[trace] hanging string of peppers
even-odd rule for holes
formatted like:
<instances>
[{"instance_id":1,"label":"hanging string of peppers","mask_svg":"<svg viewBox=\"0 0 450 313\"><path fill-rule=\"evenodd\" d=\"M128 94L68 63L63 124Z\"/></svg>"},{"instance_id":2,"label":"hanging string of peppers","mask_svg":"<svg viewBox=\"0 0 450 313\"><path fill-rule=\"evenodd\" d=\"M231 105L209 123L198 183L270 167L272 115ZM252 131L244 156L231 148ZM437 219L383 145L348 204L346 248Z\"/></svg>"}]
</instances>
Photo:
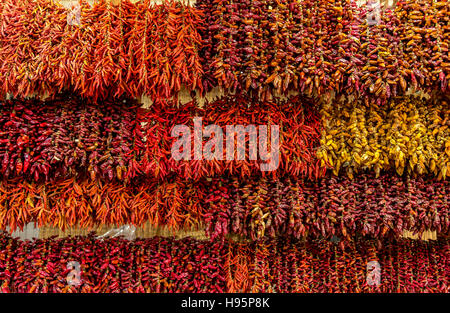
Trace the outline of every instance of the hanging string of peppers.
<instances>
[{"instance_id":1,"label":"hanging string of peppers","mask_svg":"<svg viewBox=\"0 0 450 313\"><path fill-rule=\"evenodd\" d=\"M450 272L448 259L449 243L444 239L431 243L403 240L385 240L378 246L374 241L358 240L343 249L330 241L316 240L302 242L281 240L246 243L197 241L190 239L177 240L158 238L130 241L116 238L99 240L93 236L29 241L20 241L1 234L0 239L0 287L2 292L63 292L67 293L82 292L155 292L161 293L184 292L339 292L375 293L382 292L423 292L444 293L449 291L448 279ZM80 262L79 280L75 281L69 262ZM370 262L378 262L380 269L379 276L371 277ZM380 284L370 284L371 280L379 279Z\"/></svg>"},{"instance_id":2,"label":"hanging string of peppers","mask_svg":"<svg viewBox=\"0 0 450 313\"><path fill-rule=\"evenodd\" d=\"M225 280L221 268L226 256L226 251L221 243L203 242L190 239L174 240L158 238L130 241L119 239L112 239L99 240L92 236L60 239L37 240L29 242L20 242L3 235L0 238L0 249L2 257L0 261L0 284L3 292L52 292L108 292L154 292L158 293L183 292L224 292L226 287ZM81 267L80 286L72 286L67 279L71 271L67 264L72 261L79 262ZM24 266L27 270L19 270Z\"/></svg>"},{"instance_id":3,"label":"hanging string of peppers","mask_svg":"<svg viewBox=\"0 0 450 313\"><path fill-rule=\"evenodd\" d=\"M263 176L281 177L286 176L313 179L322 178L328 168L336 175L343 171L352 179L355 174L371 170L377 175L394 170L400 175L404 174L423 175L430 174L445 180L450 172L450 109L448 100L442 97L427 100L411 97L399 97L390 100L386 106L364 105L339 100L321 103L321 117L315 108L318 104L313 100L296 96L285 100L257 101L245 96L225 96L210 102L201 108L194 100L177 109L165 101L158 101L149 109L138 108L137 101L122 98L113 100L107 99L95 104L69 94L64 94L45 101L34 99L19 99L2 101L0 121L0 176L6 179L18 177L36 181L48 181L76 176L80 179L131 182L138 177L148 177L163 179L174 176L197 180L202 178L229 174L242 177ZM228 125L256 126L266 125L269 133L271 125L279 125L279 164L275 171L261 171L261 165L268 162L259 158L251 160L249 145L251 139L248 132L245 137L239 137L244 145L245 153L243 160L238 159L236 133L231 133L234 137L234 160L227 160ZM207 126L216 125L222 130L222 153L211 159L204 157L195 160L195 132L194 121L196 117L202 119L200 128L204 134ZM171 150L180 138L172 133L177 124L188 126L190 133L188 160L175 160ZM200 144L202 152L210 138L203 137Z\"/></svg>"},{"instance_id":4,"label":"hanging string of peppers","mask_svg":"<svg viewBox=\"0 0 450 313\"><path fill-rule=\"evenodd\" d=\"M448 9L447 1L411 0L400 1L395 10L387 9L381 12L380 20L375 23L370 22L371 12L364 6L357 6L355 1L331 0L266 0L262 1L236 0L199 0L195 4L209 16L206 27L202 32L204 44L200 55L204 58L205 78L205 87L209 89L217 85L227 91L250 92L264 99L274 94L283 94L293 90L309 96L327 94L334 92L341 94L353 94L382 105L390 97L403 94L409 89L426 92L437 90L447 91L450 86L450 75Z\"/></svg>"},{"instance_id":5,"label":"hanging string of peppers","mask_svg":"<svg viewBox=\"0 0 450 313\"><path fill-rule=\"evenodd\" d=\"M117 97L124 95L139 97L144 94L153 99L176 97L182 85L190 91L197 90L202 91L202 68L198 53L201 43L200 31L203 16L201 11L180 1L166 1L161 4L154 4L151 0L137 1L124 0L118 5L112 5L109 0L96 1L91 5L87 0L80 1L78 9L68 10L56 1L48 0L16 1L8 0L0 2L0 96L4 97L7 93L21 97L39 94L54 94L67 89L84 97L103 98L113 95ZM73 19L67 18L73 15Z\"/></svg>"},{"instance_id":6,"label":"hanging string of peppers","mask_svg":"<svg viewBox=\"0 0 450 313\"><path fill-rule=\"evenodd\" d=\"M132 224L143 227L147 222L156 227L165 226L172 231L192 229L199 229L202 225L205 208L205 198L209 189L201 183L194 183L181 180L159 182L155 181L143 181L134 185L125 186L119 183L102 183L98 181L78 181L74 179L38 184L17 179L13 181L0 181L0 229L5 229L8 225L10 230L21 229L31 222L35 222L39 227L46 226L55 227L63 230L70 227L80 227L88 229L101 225L118 226L126 224Z\"/></svg>"},{"instance_id":7,"label":"hanging string of peppers","mask_svg":"<svg viewBox=\"0 0 450 313\"><path fill-rule=\"evenodd\" d=\"M149 0L134 2L126 0L115 6L104 0L97 1L92 5L82 0L78 11L72 12L56 2L49 0L17 1L7 0L0 3L0 67L1 95L27 96L39 93L55 93L67 88L82 95L96 99L110 95L120 96L125 94L136 97L146 94L152 99L174 98L183 85L190 91L197 90L201 93L217 85L229 91L251 91L264 99L271 95L295 90L307 95L322 95L332 91L374 98L379 105L391 97L405 93L408 88L428 92L435 90L448 91L450 80L448 6L445 1L413 0L401 1L394 10L383 10L379 22L369 26L367 9L356 5L354 1L271 0L254 2L246 0L222 1L199 0L194 7L178 1L166 1L162 4L154 4ZM72 23L66 17L71 14L80 15Z\"/></svg>"}]
</instances>

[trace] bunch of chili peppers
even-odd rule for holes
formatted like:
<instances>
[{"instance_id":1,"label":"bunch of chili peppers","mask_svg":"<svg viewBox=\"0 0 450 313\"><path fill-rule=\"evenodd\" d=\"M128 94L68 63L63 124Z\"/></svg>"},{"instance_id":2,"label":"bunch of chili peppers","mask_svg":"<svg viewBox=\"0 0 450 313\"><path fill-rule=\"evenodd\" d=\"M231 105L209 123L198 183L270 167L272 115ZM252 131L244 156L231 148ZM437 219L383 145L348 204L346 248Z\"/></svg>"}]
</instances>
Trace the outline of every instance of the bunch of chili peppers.
<instances>
[{"instance_id":1,"label":"bunch of chili peppers","mask_svg":"<svg viewBox=\"0 0 450 313\"><path fill-rule=\"evenodd\" d=\"M126 94L135 97L140 97L143 93L153 99L176 97L182 85L190 91L198 90L202 91L202 69L198 52L201 46L202 12L191 6L178 1L166 1L161 4L154 4L151 0L137 1L125 0L114 6L109 0L96 1L91 5L87 0L80 1L78 5L68 9L57 2L50 0L40 0L24 1L7 0L0 3L0 95L5 96L8 92L16 97L47 93L52 94L68 89L84 97L103 98L110 95L119 96Z\"/></svg>"},{"instance_id":2,"label":"bunch of chili peppers","mask_svg":"<svg viewBox=\"0 0 450 313\"><path fill-rule=\"evenodd\" d=\"M284 94L293 89L307 95L322 95L331 93L350 94L381 104L391 97L405 93L409 89L429 92L435 90L447 91L450 86L450 74L448 10L447 1L415 0L400 1L395 9L388 8L378 11L367 6L358 6L354 0L258 0L200 0L195 3L207 16L205 28L202 32L204 43L201 53L205 70L205 88L219 86L227 91L250 92L259 97L266 98L273 94Z\"/></svg>"},{"instance_id":3,"label":"bunch of chili peppers","mask_svg":"<svg viewBox=\"0 0 450 313\"><path fill-rule=\"evenodd\" d=\"M446 92L450 87L450 57L449 50L450 28L448 21L450 11L450 7L448 1L413 0L404 0L398 2L394 11L396 22L399 47L402 49L402 55L405 65L410 67L402 69L403 73L406 77L410 78L409 82L415 89L422 88L429 91L439 89Z\"/></svg>"},{"instance_id":4,"label":"bunch of chili peppers","mask_svg":"<svg viewBox=\"0 0 450 313\"><path fill-rule=\"evenodd\" d=\"M54 238L23 242L5 235L0 235L0 287L2 292L18 292L22 293L45 292L55 293L92 292L248 292L416 292L449 292L448 279L450 272L450 265L448 260L449 246L448 240L442 239L434 243L418 242L408 240L375 242L360 239L343 249L334 243L322 240L304 242L280 240L247 243L221 242L204 242L191 239L175 240L167 238L157 238L128 241L116 238L99 240L92 236L58 239ZM73 265L76 261L79 267Z\"/></svg>"},{"instance_id":5,"label":"bunch of chili peppers","mask_svg":"<svg viewBox=\"0 0 450 313\"><path fill-rule=\"evenodd\" d=\"M351 241L355 235L359 235L377 238L390 237L401 237L406 230L418 234L431 230L443 235L449 235L450 227L450 186L448 181L438 181L425 177L413 178L387 174L377 178L373 175L361 174L352 180L344 177L329 177L314 182L285 179L275 181L266 179L254 179L220 178L214 179L210 185L210 192L207 198L207 212L204 217L208 235L215 238L233 234L254 240L265 238L285 237L302 238L308 236L330 238L337 236L346 241Z\"/></svg>"},{"instance_id":6,"label":"bunch of chili peppers","mask_svg":"<svg viewBox=\"0 0 450 313\"><path fill-rule=\"evenodd\" d=\"M244 177L255 175L279 177L283 175L313 179L322 177L328 167L337 175L342 168L350 178L361 170L373 169L377 175L393 167L400 176L405 172L419 174L434 173L439 179L446 178L450 170L449 107L447 100L441 97L426 101L411 97L395 98L385 107L344 104L338 100L322 104L322 121L315 107L317 103L311 99L292 97L286 100L257 101L245 96L228 96L217 99L200 108L195 100L177 109L165 101L158 101L149 109L138 109L136 101L123 98L105 99L95 104L70 94L60 94L49 100L27 99L8 100L2 103L0 122L0 156L1 164L0 175L4 178L22 177L39 181L75 176L110 181L115 180L128 182L136 177L148 176L163 179L174 175L192 179L228 174ZM272 127L277 126L279 131L278 153L280 162L274 171L262 171L261 166L269 161L259 158L251 159L250 150L256 148L261 150L261 125L267 128L266 136L270 137ZM216 142L214 149L222 148L221 153L213 155L214 159L205 157L195 158L196 136L193 118L202 118L200 129L204 134L199 145L202 152L210 139L220 135L221 140ZM189 128L188 141L191 150L187 159L174 160L173 149L180 137L173 130L181 125ZM229 126L242 125L245 135L238 135L236 126L230 137L227 130ZM220 133L206 135L206 129L212 125L219 126ZM239 159L238 148L241 143L245 150L244 159ZM231 143L232 159L227 161L229 144ZM252 125L256 135L253 140L250 135Z\"/></svg>"},{"instance_id":7,"label":"bunch of chili peppers","mask_svg":"<svg viewBox=\"0 0 450 313\"><path fill-rule=\"evenodd\" d=\"M140 155L143 150L143 137L140 123L137 119L137 105L135 101L121 99L105 100L98 104L89 103L77 97L69 95L61 95L52 100L42 101L36 98L23 100L7 100L0 105L0 159L1 163L0 172L1 177L6 179L16 177L41 181L48 181L71 176L86 177L93 179L129 181L139 173L139 165Z\"/></svg>"},{"instance_id":8,"label":"bunch of chili peppers","mask_svg":"<svg viewBox=\"0 0 450 313\"><path fill-rule=\"evenodd\" d=\"M225 261L227 251L221 243L203 242L190 239L178 240L155 238L144 240L127 241L122 239L97 239L93 236L59 239L51 239L22 242L3 235L0 238L0 284L2 292L48 292L52 293L69 292L100 292L105 293L128 292L151 292L162 293L185 292L226 292L225 276L221 266ZM78 262L80 273L74 272L75 268L69 265Z\"/></svg>"},{"instance_id":9,"label":"bunch of chili peppers","mask_svg":"<svg viewBox=\"0 0 450 313\"><path fill-rule=\"evenodd\" d=\"M226 174L244 177L255 175L272 176L276 177L286 175L316 179L325 175L327 164L317 159L316 154L322 130L320 115L315 108L317 104L311 99L296 96L285 100L278 99L263 101L259 101L247 96L240 95L236 96L225 96L207 103L201 109L194 100L178 108L163 101L155 103L150 109L142 110L142 115L139 119L147 122L143 130L146 138L142 164L142 172L150 176L163 178L171 174L188 179L196 179ZM267 135L267 148L272 142L272 127L278 127L278 147L272 146L279 157L279 165L274 171L261 171L261 165L271 160L262 160L260 155L252 160L250 151L256 148L256 153L261 154L262 133ZM187 153L181 160L174 160L172 147L177 147L176 143L181 138L173 132L180 124L189 128L188 139L189 147L182 151ZM201 154L210 140L215 140L213 152L222 151L209 159L202 154L198 159L195 153L197 137L193 118L201 118L201 129L204 135L199 145ZM229 126L255 127L254 140L250 136L251 128L246 129L239 135L235 132L228 132ZM220 130L207 135L206 128L215 124ZM245 149L245 156L240 160L238 150L241 144ZM233 157L229 161L229 154ZM261 125L267 128L262 130Z\"/></svg>"},{"instance_id":10,"label":"bunch of chili peppers","mask_svg":"<svg viewBox=\"0 0 450 313\"><path fill-rule=\"evenodd\" d=\"M64 229L75 226L90 229L96 226L118 226L126 224L133 224L137 226L142 226L148 223L156 227L163 226L174 232L180 230L199 229L203 222L204 208L206 204L205 200L209 187L200 182L194 183L178 179L161 182L155 181L139 181L139 183L126 185L118 183L103 183L99 181L78 180L73 178L61 181L55 181L44 184L29 182L18 179L0 182L0 229L8 228L12 231L18 228L23 229L29 222L34 222L39 226L49 226Z\"/></svg>"},{"instance_id":11,"label":"bunch of chili peppers","mask_svg":"<svg viewBox=\"0 0 450 313\"><path fill-rule=\"evenodd\" d=\"M291 292L314 293L365 293L424 292L449 292L448 278L450 273L450 265L448 257L450 247L447 239L431 243L408 240L387 240L379 242L361 239L357 239L349 245L343 248L333 242L321 240L295 241L282 240L275 240L254 242L249 244L235 244L229 246L230 254L227 259L226 269L228 273L227 280L230 292L270 292L287 293ZM241 274L242 268L246 269Z\"/></svg>"},{"instance_id":12,"label":"bunch of chili peppers","mask_svg":"<svg viewBox=\"0 0 450 313\"><path fill-rule=\"evenodd\" d=\"M389 103L382 107L374 105L365 106L357 102L345 102L335 101L331 103L326 103L322 106L323 130L320 148L317 153L318 158L329 164L335 175L345 172L351 179L360 172L372 169L378 176L383 171L391 169L396 171L400 175L407 173L415 175L421 175L432 174L439 180L446 179L450 174L450 108L449 101L439 95L427 100L409 96L392 99Z\"/></svg>"}]
</instances>

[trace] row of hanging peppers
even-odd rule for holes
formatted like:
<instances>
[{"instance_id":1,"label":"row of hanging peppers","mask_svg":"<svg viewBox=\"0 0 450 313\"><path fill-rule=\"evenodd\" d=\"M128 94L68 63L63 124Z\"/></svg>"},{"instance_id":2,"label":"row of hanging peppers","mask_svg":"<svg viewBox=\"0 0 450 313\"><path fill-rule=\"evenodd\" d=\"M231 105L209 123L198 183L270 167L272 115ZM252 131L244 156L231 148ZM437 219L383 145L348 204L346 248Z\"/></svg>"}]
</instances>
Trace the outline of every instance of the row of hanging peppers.
<instances>
[{"instance_id":1,"label":"row of hanging peppers","mask_svg":"<svg viewBox=\"0 0 450 313\"><path fill-rule=\"evenodd\" d=\"M358 7L355 0L260 0L198 0L194 6L180 1L165 1L161 4L155 4L150 0L136 1L124 0L115 5L106 0L95 1L93 5L83 0L75 6L66 7L53 0L4 0L0 4L0 95L28 96L37 93L56 93L66 88L87 97L101 98L107 95L140 97L144 93L152 99L174 98L184 85L189 91L206 92L217 85L228 91L249 92L262 98L294 90L306 95L322 95L331 92L357 95L381 104L393 96L404 94L409 89L429 92L437 90L448 91L450 82L449 38L450 30L448 23L449 7L447 1L419 0L400 0L394 9L374 11L365 6ZM372 16L378 17L372 24Z\"/></svg>"},{"instance_id":2,"label":"row of hanging peppers","mask_svg":"<svg viewBox=\"0 0 450 313\"><path fill-rule=\"evenodd\" d=\"M122 98L104 100L96 104L70 94L63 94L43 101L36 98L8 100L0 104L0 177L7 179L18 177L36 181L51 181L56 179L73 177L129 182L138 177L164 178L174 176L197 180L203 178L229 174L245 178L257 175L276 177L288 176L315 180L325 175L328 168L336 175L343 171L351 178L358 173L369 171L378 174L394 170L399 174L425 175L429 174L445 180L450 172L450 104L444 97L425 100L414 97L399 97L382 107L348 104L337 100L323 103L298 96L282 99L259 101L247 96L223 96L200 107L195 99L178 108L167 106L165 100L156 101L149 109L138 108L138 101ZM264 145L278 156L278 163L273 171L262 171L262 166L270 161L260 158ZM174 157L174 148L182 138L188 143L179 150L186 153L180 161ZM181 137L175 127L183 127L189 131ZM212 159L205 156L207 146L212 147ZM201 121L196 130L195 117ZM208 131L212 124L220 128ZM243 126L241 134L237 128L238 124ZM201 137L196 144L198 129ZM271 132L277 126L278 134ZM240 146L244 150L240 159ZM235 128L228 133L229 125ZM197 147L201 155L196 157Z\"/></svg>"},{"instance_id":3,"label":"row of hanging peppers","mask_svg":"<svg viewBox=\"0 0 450 313\"><path fill-rule=\"evenodd\" d=\"M123 99L105 100L98 104L92 104L72 95L60 95L54 99L43 102L37 99L7 100L0 107L0 157L1 163L0 174L3 178L24 177L39 181L48 181L60 177L82 176L107 181L130 181L139 176L162 178L175 175L190 179L196 179L228 173L246 176L261 173L260 165L262 161L250 159L248 150L250 138L239 135L245 151L243 160L236 160L238 147L235 143L232 160L226 161L227 139L223 138L223 155L214 160L194 159L194 117L202 118L200 129L203 133L208 125L215 124L222 128L225 136L227 125L254 126L257 133L259 125L267 125L269 134L271 124L279 126L279 165L276 171L265 173L274 176L286 174L302 177L317 178L325 173L325 169L315 155L315 148L319 144L321 127L318 112L310 101L295 97L287 101L258 102L242 96L220 98L199 108L195 100L180 108L168 108L159 101L148 109L138 108L136 101ZM188 160L174 160L171 147L181 138L172 132L178 124L190 127ZM205 136L201 138L200 147L202 151L210 139ZM234 132L233 142L238 135ZM259 146L257 140L252 146ZM248 102L248 108L243 109Z\"/></svg>"},{"instance_id":4,"label":"row of hanging peppers","mask_svg":"<svg viewBox=\"0 0 450 313\"><path fill-rule=\"evenodd\" d=\"M59 239L51 238L25 242L0 234L0 287L2 292L47 292L51 293L98 292L157 292L161 293L194 292L198 293L209 292L354 292L359 293L416 292L444 293L449 291L448 280L450 275L449 252L449 241L444 239L431 243L403 240L388 240L378 243L365 240L358 240L343 249L331 241L317 240L303 242L280 240L240 243L230 241L204 242L191 239L175 240L166 238L139 239L132 241L114 238L101 240L91 236Z\"/></svg>"},{"instance_id":5,"label":"row of hanging peppers","mask_svg":"<svg viewBox=\"0 0 450 313\"><path fill-rule=\"evenodd\" d=\"M446 179L450 174L450 105L448 99L441 97L435 97L428 99L423 99L412 97L401 97L391 101L383 107L372 105L366 106L344 101L336 101L332 103L324 103L321 112L323 124L320 148L317 154L318 158L331 165L336 176L340 173L347 175L351 178L355 175L366 170L373 171L378 175L387 169L395 170L399 176L408 173L420 175L429 174L433 175L440 179Z\"/></svg>"},{"instance_id":6,"label":"row of hanging peppers","mask_svg":"<svg viewBox=\"0 0 450 313\"><path fill-rule=\"evenodd\" d=\"M429 92L433 90L447 91L450 86L450 59L449 50L450 27L448 23L449 9L448 1L418 0L405 0L396 2L395 8L384 8L358 5L356 0L263 0L259 1L245 0L198 0L196 5L205 12L207 27L203 37L205 41L203 50L205 75L209 88L218 85L229 91L251 92L258 96L267 97L274 93L284 93L292 89L307 95L322 95L332 92L343 94L355 94L359 97L381 104L391 97L405 93L409 88Z\"/></svg>"},{"instance_id":7,"label":"row of hanging peppers","mask_svg":"<svg viewBox=\"0 0 450 313\"><path fill-rule=\"evenodd\" d=\"M306 237L339 237L344 241L351 241L353 237L359 235L378 238L401 237L406 231L419 235L432 230L439 235L450 235L450 186L448 181L438 181L427 177L412 178L386 174L377 178L373 175L360 175L353 180L343 177L327 177L315 182L292 179L275 180L264 178L251 178L247 179L222 177L194 182L178 178L162 182L145 180L133 185L128 185L71 179L43 184L30 183L19 179L0 182L0 229L16 230L34 222L39 226L48 226L64 229L72 227L93 228L99 226L117 226L128 224L143 226L165 227L174 233L181 230L205 229L209 238L223 238L231 234L254 240L281 236L299 239Z\"/></svg>"}]
</instances>

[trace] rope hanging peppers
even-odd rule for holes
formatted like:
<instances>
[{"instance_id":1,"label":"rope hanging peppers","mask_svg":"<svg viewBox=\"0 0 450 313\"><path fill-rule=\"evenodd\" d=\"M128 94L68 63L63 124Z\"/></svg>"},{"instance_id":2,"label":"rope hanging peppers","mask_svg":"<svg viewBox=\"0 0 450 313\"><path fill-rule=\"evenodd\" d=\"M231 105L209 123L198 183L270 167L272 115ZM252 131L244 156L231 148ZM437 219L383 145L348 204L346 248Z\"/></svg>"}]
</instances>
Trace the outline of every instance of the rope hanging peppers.
<instances>
[{"instance_id":1,"label":"rope hanging peppers","mask_svg":"<svg viewBox=\"0 0 450 313\"><path fill-rule=\"evenodd\" d=\"M321 132L321 121L315 106L315 102L306 98L292 97L285 101L278 99L270 101L257 101L247 96L225 96L206 104L201 110L194 101L188 103L179 108L173 108L173 105L167 105L165 101L156 104L148 110L142 110L140 120L148 121L143 131L146 137L145 148L142 164L142 172L150 176L163 178L172 174L189 179L196 179L226 174L230 174L243 177L255 175L263 175L278 176L289 175L314 179L321 177L325 174L326 167L321 165L316 155ZM258 126L265 125L270 129L270 125L279 125L279 164L276 170L267 172L261 171L260 164L265 161L259 160L250 160L248 144L250 140L248 135L244 138L246 150L245 160L238 160L235 146L235 160L226 160L227 150L227 141L224 137L222 159L206 160L195 160L194 145L191 146L190 160L184 160L176 161L171 154L171 149L179 137L172 137L172 131L175 125L185 125L189 127L191 132L191 142L195 141L194 124L193 117L201 117L203 128L209 125L218 125L225 134L228 125ZM204 149L205 139L201 148Z\"/></svg>"},{"instance_id":2,"label":"rope hanging peppers","mask_svg":"<svg viewBox=\"0 0 450 313\"><path fill-rule=\"evenodd\" d=\"M104 100L95 104L67 94L63 94L46 101L35 99L19 99L6 101L2 104L0 122L0 158L1 162L0 175L4 178L22 177L29 180L44 181L73 177L129 182L138 177L149 177L163 179L177 176L195 180L227 174L243 177L262 176L281 177L285 176L312 179L323 177L328 167L336 175L344 171L351 179L356 174L372 169L377 175L394 170L399 174L434 175L439 179L446 179L450 170L449 108L448 101L441 97L425 100L412 97L397 97L382 107L338 100L322 103L322 122L317 110L315 101L297 96L285 100L257 101L247 96L228 96L217 99L200 108L194 100L177 109L166 101L159 101L149 109L137 108L137 101L124 99ZM229 125L256 126L279 125L279 163L276 170L265 172L261 170L262 159L250 160L250 137L241 138L245 143L245 156L243 160L238 159L236 140L234 144L234 159L226 160L228 138L227 129ZM194 159L195 139L194 120L202 117L202 133L210 125L218 125L225 136L222 143L223 154L211 160L206 158ZM191 149L190 160L175 160L172 149L180 138L173 136L172 132L177 125L184 125L190 128ZM201 148L205 149L208 140L202 139Z\"/></svg>"},{"instance_id":3,"label":"rope hanging peppers","mask_svg":"<svg viewBox=\"0 0 450 313\"><path fill-rule=\"evenodd\" d=\"M95 99L111 95L120 96L125 94L136 97L145 94L154 99L175 97L183 84L189 91L197 90L201 93L217 85L229 91L250 91L265 100L272 95L295 90L309 96L326 94L333 92L357 95L383 104L392 96L404 94L409 89L431 92L435 90L448 91L450 80L448 6L446 1L416 0L400 1L394 10L383 10L379 23L368 25L366 8L357 6L355 1L267 0L257 2L245 0L221 1L201 0L193 7L178 1L169 1L156 5L149 0L134 2L127 0L113 6L107 0L96 1L92 6L86 1L81 1L79 23L68 23L68 11L58 3L48 0L18 1L7 0L1 2L0 33L0 67L1 95L10 94L28 96L37 93L56 93L65 88Z\"/></svg>"},{"instance_id":4,"label":"rope hanging peppers","mask_svg":"<svg viewBox=\"0 0 450 313\"><path fill-rule=\"evenodd\" d=\"M90 228L100 225L117 225L132 224L142 226L148 222L155 227L164 226L173 231L184 229L199 229L203 221L205 199L208 189L200 183L193 184L189 182L178 180L162 182L152 181L142 181L133 186L116 183L102 183L98 181L78 181L74 179L50 182L46 184L31 183L17 179L13 181L0 181L0 229L5 229L8 225L11 230L25 227L28 222L36 222L38 226L50 226L62 229L78 226L84 228Z\"/></svg>"},{"instance_id":5,"label":"rope hanging peppers","mask_svg":"<svg viewBox=\"0 0 450 313\"><path fill-rule=\"evenodd\" d=\"M25 99L7 100L2 104L0 122L0 144L1 176L6 179L17 177L38 181L49 181L61 178L77 177L81 179L88 177L93 180L130 182L137 177L147 176L162 179L177 175L189 179L197 179L229 173L244 177L254 175L289 175L316 179L324 174L326 169L315 156L321 133L321 122L311 100L294 97L286 101L277 100L264 102L253 101L245 96L224 97L209 103L201 110L194 100L179 109L159 102L149 109L138 109L136 101L118 98L104 100L97 103L89 102L69 94L61 94L51 100ZM172 136L173 127L184 124L192 129L194 117L203 117L203 131L209 124L216 124L226 132L227 125L262 126L278 125L280 130L279 157L280 161L277 170L262 173L260 165L267 161L259 160L250 160L248 143L250 139L245 137L245 160L237 160L237 151L234 160L224 160L227 152L225 143L222 159L174 160L171 150L178 138ZM208 143L203 139L202 148Z\"/></svg>"}]
</instances>

